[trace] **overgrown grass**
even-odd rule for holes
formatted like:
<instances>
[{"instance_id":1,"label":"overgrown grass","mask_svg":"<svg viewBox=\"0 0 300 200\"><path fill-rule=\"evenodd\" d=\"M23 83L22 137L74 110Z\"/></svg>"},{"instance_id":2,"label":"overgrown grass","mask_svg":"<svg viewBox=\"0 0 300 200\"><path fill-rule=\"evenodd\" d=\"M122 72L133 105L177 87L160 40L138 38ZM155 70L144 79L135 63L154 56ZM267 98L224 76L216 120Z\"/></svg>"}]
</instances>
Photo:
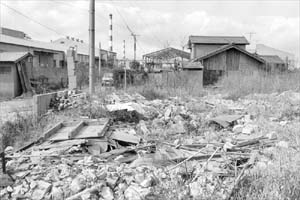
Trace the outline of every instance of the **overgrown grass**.
<instances>
[{"instance_id":1,"label":"overgrown grass","mask_svg":"<svg viewBox=\"0 0 300 200\"><path fill-rule=\"evenodd\" d=\"M16 148L23 146L27 143L33 141L43 134L43 132L52 125L58 121L53 113L47 116L40 119L38 119L34 116L32 114L28 114L24 115L19 113L20 112L16 112L15 120L11 121L7 121L3 123L0 123L0 145L4 145L3 149L4 148L8 146L12 146Z\"/></svg>"},{"instance_id":2,"label":"overgrown grass","mask_svg":"<svg viewBox=\"0 0 300 200\"><path fill-rule=\"evenodd\" d=\"M289 90L300 91L300 71L293 72L289 72L277 74L272 74L256 73L252 74L236 73L230 73L222 78L217 84L221 86L219 92L226 93L228 99L236 100L236 99L244 97L250 94L257 93L264 93L269 94L267 93L281 92Z\"/></svg>"},{"instance_id":3,"label":"overgrown grass","mask_svg":"<svg viewBox=\"0 0 300 200\"><path fill-rule=\"evenodd\" d=\"M137 86L129 86L127 90L130 92L138 92L149 100L158 99L163 99L169 97L184 97L191 96L196 97L203 96L204 92L200 78L202 77L198 74L186 74L179 72L164 72L166 73L153 74L149 74L149 80L145 82L145 84Z\"/></svg>"}]
</instances>

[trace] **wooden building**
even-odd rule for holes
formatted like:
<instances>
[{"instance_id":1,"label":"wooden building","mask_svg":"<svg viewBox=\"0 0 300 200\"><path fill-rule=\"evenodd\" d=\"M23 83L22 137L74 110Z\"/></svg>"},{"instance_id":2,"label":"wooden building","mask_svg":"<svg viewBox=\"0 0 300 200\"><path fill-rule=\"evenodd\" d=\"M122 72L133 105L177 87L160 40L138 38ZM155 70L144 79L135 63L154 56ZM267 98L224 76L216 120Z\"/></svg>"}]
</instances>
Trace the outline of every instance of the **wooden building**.
<instances>
[{"instance_id":1,"label":"wooden building","mask_svg":"<svg viewBox=\"0 0 300 200\"><path fill-rule=\"evenodd\" d=\"M188 47L191 51L190 55L190 59L192 60L203 56L220 48L225 45L231 44L235 44L237 46L241 49L246 49L246 45L250 44L244 36L190 36L188 42Z\"/></svg>"},{"instance_id":2,"label":"wooden building","mask_svg":"<svg viewBox=\"0 0 300 200\"><path fill-rule=\"evenodd\" d=\"M28 75L26 69L32 65L32 56L30 53L26 52L6 52L4 53L0 53L0 97L3 98L13 98L27 92L31 91L31 87L29 81Z\"/></svg>"},{"instance_id":3,"label":"wooden building","mask_svg":"<svg viewBox=\"0 0 300 200\"><path fill-rule=\"evenodd\" d=\"M283 61L279 56L275 55L259 55L259 57L263 59L265 62L265 70L269 72L282 72L288 70L288 64Z\"/></svg>"},{"instance_id":4,"label":"wooden building","mask_svg":"<svg viewBox=\"0 0 300 200\"><path fill-rule=\"evenodd\" d=\"M265 61L261 58L255 54L250 53L244 49L239 47L238 45L230 44L224 46L204 55L193 60L193 62L201 62L203 66L203 84L206 85L215 83L219 77L226 73L229 73L237 71L241 71L245 73L252 73L256 71L264 69Z\"/></svg>"}]
</instances>

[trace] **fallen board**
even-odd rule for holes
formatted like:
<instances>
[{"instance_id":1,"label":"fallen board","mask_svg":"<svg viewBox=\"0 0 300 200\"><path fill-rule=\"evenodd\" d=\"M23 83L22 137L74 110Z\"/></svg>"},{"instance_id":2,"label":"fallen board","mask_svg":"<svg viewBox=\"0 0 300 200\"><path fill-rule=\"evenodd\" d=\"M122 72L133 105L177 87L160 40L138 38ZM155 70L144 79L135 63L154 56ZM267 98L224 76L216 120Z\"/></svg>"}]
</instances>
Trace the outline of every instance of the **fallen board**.
<instances>
[{"instance_id":1,"label":"fallen board","mask_svg":"<svg viewBox=\"0 0 300 200\"><path fill-rule=\"evenodd\" d=\"M50 141L60 141L73 139L77 139L96 138L103 137L108 127L109 123L109 119L105 118L106 119L96 120L98 121L93 120L87 121L83 121L68 123L62 123L60 127L54 131L56 133L52 133L50 137L45 140Z\"/></svg>"}]
</instances>

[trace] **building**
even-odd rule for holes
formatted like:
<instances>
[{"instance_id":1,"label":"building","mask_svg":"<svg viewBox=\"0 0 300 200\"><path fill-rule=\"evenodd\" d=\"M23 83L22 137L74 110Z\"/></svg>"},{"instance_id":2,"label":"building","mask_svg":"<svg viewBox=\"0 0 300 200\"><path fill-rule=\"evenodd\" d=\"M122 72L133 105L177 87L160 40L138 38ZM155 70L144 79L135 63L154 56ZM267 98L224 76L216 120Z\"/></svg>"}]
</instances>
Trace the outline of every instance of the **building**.
<instances>
[{"instance_id":1,"label":"building","mask_svg":"<svg viewBox=\"0 0 300 200\"><path fill-rule=\"evenodd\" d=\"M286 64L279 56L275 55L259 55L259 57L263 59L265 62L265 70L269 72L282 72L287 70L288 68L287 62Z\"/></svg>"},{"instance_id":2,"label":"building","mask_svg":"<svg viewBox=\"0 0 300 200\"><path fill-rule=\"evenodd\" d=\"M5 53L0 53L0 86L1 84L0 91L0 97L11 98L13 98L19 96L23 93L30 92L31 88L28 77L27 71L26 69L32 65L32 55L28 52L3 52Z\"/></svg>"},{"instance_id":3,"label":"building","mask_svg":"<svg viewBox=\"0 0 300 200\"><path fill-rule=\"evenodd\" d=\"M66 81L67 70L66 66L65 55L66 47L57 45L50 43L37 41L29 39L26 39L18 37L14 37L2 34L0 36L0 52L30 52L33 56L32 63L33 63L31 71L30 77L34 80L38 80L42 77L47 77L49 82L50 83L54 83L58 84Z\"/></svg>"},{"instance_id":4,"label":"building","mask_svg":"<svg viewBox=\"0 0 300 200\"><path fill-rule=\"evenodd\" d=\"M230 44L221 47L212 51L193 60L193 62L200 62L203 66L203 84L206 85L215 83L219 78L221 76L226 73L230 73L238 71L246 73L252 73L264 69L265 64L265 60L264 60L257 55L249 52L239 46L239 45Z\"/></svg>"},{"instance_id":5,"label":"building","mask_svg":"<svg viewBox=\"0 0 300 200\"><path fill-rule=\"evenodd\" d=\"M237 46L241 49L246 49L246 45L250 44L244 36L190 36L188 42L188 47L191 51L190 58L192 60L205 55L211 52L220 48L225 45L231 44L235 44Z\"/></svg>"},{"instance_id":6,"label":"building","mask_svg":"<svg viewBox=\"0 0 300 200\"><path fill-rule=\"evenodd\" d=\"M277 56L282 60L283 60L287 67L288 68L292 68L296 67L299 63L295 63L297 62L295 57L296 56L292 54L284 51L273 48L263 44L257 44L256 46L255 53L259 54L260 55Z\"/></svg>"},{"instance_id":7,"label":"building","mask_svg":"<svg viewBox=\"0 0 300 200\"><path fill-rule=\"evenodd\" d=\"M77 54L76 58L76 62L86 70L88 70L89 56L89 45L85 43L81 40L68 37L66 38L62 38L52 42L44 42L32 40L23 32L5 28L2 27L0 37L0 52L30 52L33 56L32 62L33 64L29 76L32 81L42 82L46 82L54 87L58 88L66 86L68 77L67 64L67 50L71 48L76 49ZM115 66L116 58L116 52L111 52L101 49L101 61L102 67L110 67ZM97 47L95 50L95 60L96 70L98 70L99 60L99 50Z\"/></svg>"},{"instance_id":8,"label":"building","mask_svg":"<svg viewBox=\"0 0 300 200\"><path fill-rule=\"evenodd\" d=\"M86 43L82 40L71 37L68 37L64 38L60 38L56 40L52 41L53 44L62 45L68 48L73 46L76 50L77 54L77 61L80 63L84 63L88 64L89 60L89 44ZM101 66L104 67L111 67L111 68L116 65L116 53L101 49ZM99 62L99 48L95 47L95 64L98 68Z\"/></svg>"},{"instance_id":9,"label":"building","mask_svg":"<svg viewBox=\"0 0 300 200\"><path fill-rule=\"evenodd\" d=\"M181 68L183 67L184 63L187 63L190 57L190 53L171 47L157 51L153 52L143 55L143 60L145 61L145 65L148 70L154 72L160 72L164 70L171 70Z\"/></svg>"}]
</instances>

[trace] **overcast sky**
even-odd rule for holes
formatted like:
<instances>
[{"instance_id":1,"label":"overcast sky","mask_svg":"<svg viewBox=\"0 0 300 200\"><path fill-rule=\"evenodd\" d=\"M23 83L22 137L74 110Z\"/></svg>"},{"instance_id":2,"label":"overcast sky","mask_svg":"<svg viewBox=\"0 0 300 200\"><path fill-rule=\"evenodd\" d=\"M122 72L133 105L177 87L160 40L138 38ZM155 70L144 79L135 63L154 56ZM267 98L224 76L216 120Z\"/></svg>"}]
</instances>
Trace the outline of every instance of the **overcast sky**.
<instances>
[{"instance_id":1,"label":"overcast sky","mask_svg":"<svg viewBox=\"0 0 300 200\"><path fill-rule=\"evenodd\" d=\"M178 1L169 1L165 0L157 1L147 1L143 0L129 1L110 1L96 0L96 42L101 42L104 49L108 49L108 17L109 13L113 13L113 43L114 49L118 54L118 58L122 57L123 40L126 40L126 56L133 58L133 40L125 24L126 23L134 33L138 34L138 58L143 54L169 46L180 48L187 43L188 35L245 35L249 41L249 32L255 32L251 39L252 44L261 43L292 53L299 57L299 33L300 25L299 14L300 7L299 0L290 1L284 0L237 1L211 1L199 0L190 1L186 0ZM27 0L0 0L2 2L0 22L2 26L23 31L36 40L48 41L57 39L61 37L68 36L82 39L88 43L88 14L89 2L86 0L78 1L64 0L37 0L33 1ZM3 5L7 5L48 27L56 31L56 33L34 22Z\"/></svg>"}]
</instances>

